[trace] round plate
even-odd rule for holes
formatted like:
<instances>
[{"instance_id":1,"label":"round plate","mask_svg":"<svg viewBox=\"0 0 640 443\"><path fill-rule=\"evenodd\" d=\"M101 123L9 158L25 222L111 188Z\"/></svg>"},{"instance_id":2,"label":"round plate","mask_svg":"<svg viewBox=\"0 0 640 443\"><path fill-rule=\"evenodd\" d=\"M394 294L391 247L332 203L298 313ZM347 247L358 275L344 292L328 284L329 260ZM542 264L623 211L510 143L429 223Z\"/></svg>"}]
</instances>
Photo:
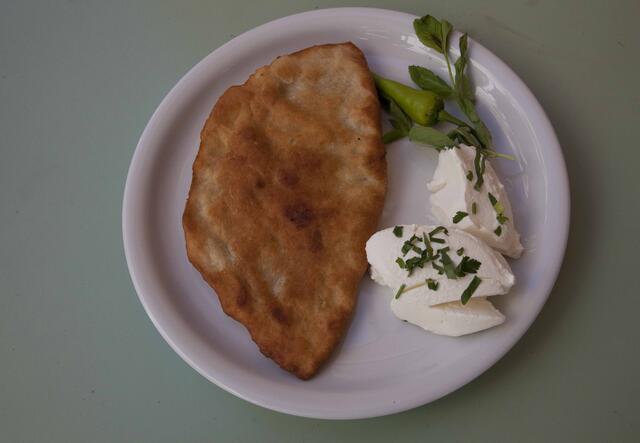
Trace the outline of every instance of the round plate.
<instances>
[{"instance_id":1,"label":"round plate","mask_svg":"<svg viewBox=\"0 0 640 443\"><path fill-rule=\"evenodd\" d=\"M409 84L407 65L424 65L447 77L443 56L422 46L412 30L412 15L385 10L362 8L341 8L308 12L279 19L247 32L214 51L186 74L163 100L143 132L129 169L123 203L123 234L127 263L138 295L151 320L168 343L189 365L220 387L255 404L286 413L310 417L347 419L377 416L406 410L435 400L473 380L506 353L531 325L550 293L563 259L569 224L569 185L561 150L553 130L540 105L522 81L502 61L476 42L470 42L471 68L480 114L491 130L498 150L516 155L517 161L492 160L509 193L526 250L522 258L511 263L518 282L510 294L491 299L507 318L506 324L477 334L460 338L439 337L396 319L389 308L390 290L374 284L366 275L361 283L357 311L344 341L318 375L310 381L300 381L261 354L242 325L223 314L216 295L187 260L181 218L191 178L191 167L199 145L199 132L218 97L231 85L243 83L254 70L282 55L316 44L352 41L362 49L373 71ZM404 140L388 148L389 189L380 228L402 223L431 223L426 185L437 163L437 153ZM451 47L456 48L459 35L452 36Z\"/></svg>"}]
</instances>

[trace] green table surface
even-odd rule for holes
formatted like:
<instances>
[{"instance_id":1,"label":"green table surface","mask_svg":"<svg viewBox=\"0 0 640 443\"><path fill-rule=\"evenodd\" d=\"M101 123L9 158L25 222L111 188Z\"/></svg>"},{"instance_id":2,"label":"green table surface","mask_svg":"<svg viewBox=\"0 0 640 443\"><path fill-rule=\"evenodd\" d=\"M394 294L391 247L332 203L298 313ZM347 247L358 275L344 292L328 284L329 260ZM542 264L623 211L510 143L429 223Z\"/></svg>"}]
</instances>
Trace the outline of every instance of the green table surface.
<instances>
[{"instance_id":1,"label":"green table surface","mask_svg":"<svg viewBox=\"0 0 640 443\"><path fill-rule=\"evenodd\" d=\"M232 396L201 377L174 353L155 330L137 298L126 268L121 238L121 204L127 169L139 136L160 100L185 72L208 53L240 33L278 17L310 9L348 5L338 1L90 1L4 1L0 6L0 403L0 442L157 442L442 441L640 441L640 345L640 282L638 252L640 125L638 1L459 1L398 1L350 2L348 6L371 6L445 17L501 57L524 79L545 108L558 133L568 166L572 195L571 233L563 269L546 307L523 339L497 364L473 382L439 401L401 414L359 421L328 421L298 418L266 410Z\"/></svg>"}]
</instances>

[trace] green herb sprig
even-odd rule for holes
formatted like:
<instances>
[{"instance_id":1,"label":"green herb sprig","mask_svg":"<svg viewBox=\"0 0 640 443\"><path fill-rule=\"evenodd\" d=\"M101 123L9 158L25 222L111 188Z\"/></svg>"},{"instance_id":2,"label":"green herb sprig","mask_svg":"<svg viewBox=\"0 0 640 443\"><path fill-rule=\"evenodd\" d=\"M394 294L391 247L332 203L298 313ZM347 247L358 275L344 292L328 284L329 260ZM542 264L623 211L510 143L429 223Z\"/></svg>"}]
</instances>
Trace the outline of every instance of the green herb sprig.
<instances>
[{"instance_id":1,"label":"green herb sprig","mask_svg":"<svg viewBox=\"0 0 640 443\"><path fill-rule=\"evenodd\" d=\"M476 147L483 155L475 158L476 191L483 186L484 161L488 158L501 158L514 160L513 156L494 151L492 135L477 111L473 85L467 69L469 65L469 49L468 34L462 34L458 41L460 55L454 62L451 57L449 47L450 36L454 28L447 20L439 20L429 14L414 20L413 25L417 37L426 46L436 51L444 56L450 83L423 66L412 65L407 68L412 81L421 89L417 90L410 87L374 74L376 85L391 116L390 122L393 128L383 136L383 142L388 143L406 137L416 143L431 146L440 151L462 144ZM453 100L465 116L467 121L456 117L443 108L443 99ZM447 133L431 126L438 122L452 123L456 127ZM420 92L434 95L421 97ZM467 176L473 180L473 174Z\"/></svg>"}]
</instances>

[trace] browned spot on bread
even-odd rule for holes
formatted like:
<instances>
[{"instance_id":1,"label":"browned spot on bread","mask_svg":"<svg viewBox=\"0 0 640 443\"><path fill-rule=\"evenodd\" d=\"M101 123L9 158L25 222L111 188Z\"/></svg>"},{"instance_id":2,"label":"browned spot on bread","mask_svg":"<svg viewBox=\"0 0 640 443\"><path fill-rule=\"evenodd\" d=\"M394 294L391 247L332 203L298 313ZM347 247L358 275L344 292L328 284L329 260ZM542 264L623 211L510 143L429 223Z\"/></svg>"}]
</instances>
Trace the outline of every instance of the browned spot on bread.
<instances>
[{"instance_id":1,"label":"browned spot on bread","mask_svg":"<svg viewBox=\"0 0 640 443\"><path fill-rule=\"evenodd\" d=\"M315 216L312 210L306 204L302 202L297 203L285 206L283 211L286 218L290 221L298 228L304 228L310 225L314 221Z\"/></svg>"},{"instance_id":2,"label":"browned spot on bread","mask_svg":"<svg viewBox=\"0 0 640 443\"><path fill-rule=\"evenodd\" d=\"M249 301L249 296L245 287L241 286L236 298L236 303L238 307L242 307L246 306Z\"/></svg>"},{"instance_id":3,"label":"browned spot on bread","mask_svg":"<svg viewBox=\"0 0 640 443\"><path fill-rule=\"evenodd\" d=\"M299 178L297 174L293 172L287 171L281 171L280 174L279 179L280 177L280 182L287 187L292 187L296 185L299 181Z\"/></svg>"},{"instance_id":4,"label":"browned spot on bread","mask_svg":"<svg viewBox=\"0 0 640 443\"><path fill-rule=\"evenodd\" d=\"M289 323L287 316L282 308L278 306L276 306L271 308L271 313L273 317L277 322L281 324L286 325Z\"/></svg>"}]
</instances>

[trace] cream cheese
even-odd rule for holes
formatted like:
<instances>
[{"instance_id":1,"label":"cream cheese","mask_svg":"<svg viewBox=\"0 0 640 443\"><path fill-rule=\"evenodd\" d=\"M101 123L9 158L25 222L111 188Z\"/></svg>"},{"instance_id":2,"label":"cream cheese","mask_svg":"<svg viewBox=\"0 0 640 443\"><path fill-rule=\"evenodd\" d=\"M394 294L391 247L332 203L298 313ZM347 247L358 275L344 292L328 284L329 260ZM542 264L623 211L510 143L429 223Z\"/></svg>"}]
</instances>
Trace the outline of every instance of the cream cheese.
<instances>
[{"instance_id":1,"label":"cream cheese","mask_svg":"<svg viewBox=\"0 0 640 443\"><path fill-rule=\"evenodd\" d=\"M464 145L454 148L442 150L439 155L438 165L432 180L427 186L431 193L430 201L433 213L442 224L448 226L452 225L472 234L503 254L516 259L522 254L523 248L520 242L520 237L514 225L512 209L506 191L487 158L483 176L484 182L479 191L473 188L477 179L474 164L476 148ZM490 200L490 193L503 208L503 214L507 219L502 225L497 218L498 213ZM468 214L457 223L452 222L458 210Z\"/></svg>"}]
</instances>

